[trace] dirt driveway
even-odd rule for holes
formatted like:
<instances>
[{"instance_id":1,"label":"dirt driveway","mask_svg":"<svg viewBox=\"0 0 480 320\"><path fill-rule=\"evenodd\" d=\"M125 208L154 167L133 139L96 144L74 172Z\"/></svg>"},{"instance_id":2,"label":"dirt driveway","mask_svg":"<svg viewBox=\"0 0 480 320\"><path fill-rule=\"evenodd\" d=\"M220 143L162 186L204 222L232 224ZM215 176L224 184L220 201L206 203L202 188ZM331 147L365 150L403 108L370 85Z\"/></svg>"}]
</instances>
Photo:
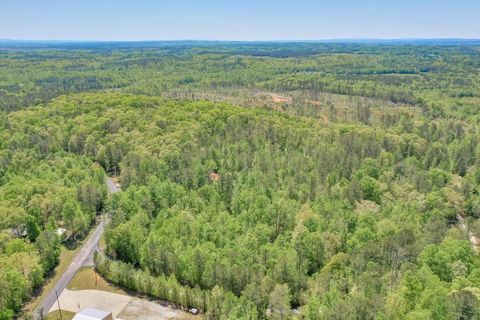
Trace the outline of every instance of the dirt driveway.
<instances>
[{"instance_id":1,"label":"dirt driveway","mask_svg":"<svg viewBox=\"0 0 480 320\"><path fill-rule=\"evenodd\" d=\"M119 315L120 319L131 320L136 319L141 320L162 319L190 319L188 315L180 311L171 309L152 302L136 298L133 298L131 302L125 307Z\"/></svg>"}]
</instances>

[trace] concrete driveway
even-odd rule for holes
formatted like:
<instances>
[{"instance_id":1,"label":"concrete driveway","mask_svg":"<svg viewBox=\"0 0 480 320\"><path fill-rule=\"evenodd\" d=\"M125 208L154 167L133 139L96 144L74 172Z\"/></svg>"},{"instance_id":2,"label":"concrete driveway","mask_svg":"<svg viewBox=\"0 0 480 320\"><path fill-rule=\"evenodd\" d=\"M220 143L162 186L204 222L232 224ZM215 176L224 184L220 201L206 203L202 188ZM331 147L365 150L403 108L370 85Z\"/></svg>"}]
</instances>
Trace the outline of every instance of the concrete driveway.
<instances>
[{"instance_id":1,"label":"concrete driveway","mask_svg":"<svg viewBox=\"0 0 480 320\"><path fill-rule=\"evenodd\" d=\"M185 312L168 307L165 307L154 302L138 298L120 294L97 290L71 290L65 289L61 294L59 298L61 309L77 313L82 309L87 307L112 312L113 317L117 319L130 320L159 320L182 319L192 319L196 318ZM56 302L49 312L58 310L58 305Z\"/></svg>"},{"instance_id":2,"label":"concrete driveway","mask_svg":"<svg viewBox=\"0 0 480 320\"><path fill-rule=\"evenodd\" d=\"M82 309L88 307L111 312L115 318L127 305L133 298L128 296L97 290L71 290L65 289L59 297L60 307L63 310L74 312L78 312ZM56 302L49 311L50 312L58 310L58 305Z\"/></svg>"}]
</instances>

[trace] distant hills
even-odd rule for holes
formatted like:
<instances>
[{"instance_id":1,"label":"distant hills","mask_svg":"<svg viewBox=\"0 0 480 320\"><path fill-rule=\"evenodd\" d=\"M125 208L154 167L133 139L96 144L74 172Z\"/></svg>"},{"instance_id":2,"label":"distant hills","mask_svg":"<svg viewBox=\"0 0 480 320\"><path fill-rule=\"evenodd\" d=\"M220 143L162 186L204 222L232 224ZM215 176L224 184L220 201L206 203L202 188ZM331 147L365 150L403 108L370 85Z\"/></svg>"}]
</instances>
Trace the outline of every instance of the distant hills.
<instances>
[{"instance_id":1,"label":"distant hills","mask_svg":"<svg viewBox=\"0 0 480 320\"><path fill-rule=\"evenodd\" d=\"M55 48L60 49L77 48L104 48L153 48L177 46L213 46L235 44L282 44L284 45L289 43L322 44L372 44L395 45L443 45L447 46L454 45L480 45L480 39L445 38L441 39L413 39L334 39L312 40L287 40L255 41L239 41L195 40L173 40L165 41L161 40L143 41L102 41L94 40L90 41L66 40L28 40L0 39L0 48L7 49L14 49L31 48L29 49Z\"/></svg>"}]
</instances>

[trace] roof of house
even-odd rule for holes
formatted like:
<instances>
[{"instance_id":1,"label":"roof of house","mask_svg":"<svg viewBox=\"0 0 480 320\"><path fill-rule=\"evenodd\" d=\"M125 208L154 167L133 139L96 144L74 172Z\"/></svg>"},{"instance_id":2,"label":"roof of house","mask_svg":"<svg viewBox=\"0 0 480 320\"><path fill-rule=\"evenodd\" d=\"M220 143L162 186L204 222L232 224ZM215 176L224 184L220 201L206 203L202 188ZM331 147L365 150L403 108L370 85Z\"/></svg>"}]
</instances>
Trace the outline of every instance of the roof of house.
<instances>
[{"instance_id":1,"label":"roof of house","mask_svg":"<svg viewBox=\"0 0 480 320\"><path fill-rule=\"evenodd\" d=\"M111 313L106 311L90 308L87 308L83 309L78 313L74 316L73 320L98 320L98 319L102 320L109 316Z\"/></svg>"},{"instance_id":2,"label":"roof of house","mask_svg":"<svg viewBox=\"0 0 480 320\"><path fill-rule=\"evenodd\" d=\"M58 228L56 232L56 234L60 236L64 234L67 230L68 229L62 228Z\"/></svg>"}]
</instances>

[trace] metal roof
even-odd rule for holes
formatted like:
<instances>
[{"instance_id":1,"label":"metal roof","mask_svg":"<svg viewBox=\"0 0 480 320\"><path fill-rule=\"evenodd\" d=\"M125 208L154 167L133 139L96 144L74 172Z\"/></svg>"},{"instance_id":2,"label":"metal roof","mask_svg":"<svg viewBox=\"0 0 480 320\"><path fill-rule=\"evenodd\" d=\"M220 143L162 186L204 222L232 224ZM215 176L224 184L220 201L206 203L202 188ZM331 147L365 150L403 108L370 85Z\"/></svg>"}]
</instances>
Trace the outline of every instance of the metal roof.
<instances>
[{"instance_id":1,"label":"metal roof","mask_svg":"<svg viewBox=\"0 0 480 320\"><path fill-rule=\"evenodd\" d=\"M90 308L87 308L83 309L78 313L74 316L73 320L98 320L98 319L102 320L109 316L111 313L106 311Z\"/></svg>"}]
</instances>

